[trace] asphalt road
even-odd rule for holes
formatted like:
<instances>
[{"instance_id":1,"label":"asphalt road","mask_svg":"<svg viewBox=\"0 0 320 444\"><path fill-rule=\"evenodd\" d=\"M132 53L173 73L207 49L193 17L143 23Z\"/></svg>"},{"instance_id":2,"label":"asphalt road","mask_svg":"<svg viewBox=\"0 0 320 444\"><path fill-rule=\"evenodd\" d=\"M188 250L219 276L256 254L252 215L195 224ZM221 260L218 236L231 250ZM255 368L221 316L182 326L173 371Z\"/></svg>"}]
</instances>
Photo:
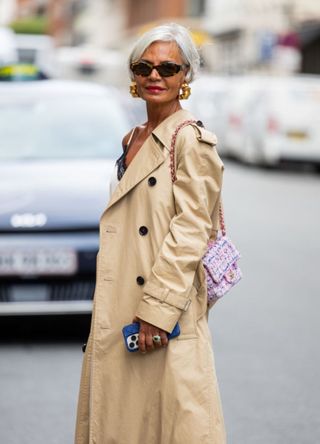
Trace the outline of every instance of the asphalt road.
<instances>
[{"instance_id":1,"label":"asphalt road","mask_svg":"<svg viewBox=\"0 0 320 444\"><path fill-rule=\"evenodd\" d=\"M320 444L320 398L319 387L320 365L319 341L320 283L319 261L320 245L319 227L320 211L320 176L308 172L260 170L227 163L224 194L226 222L229 234L242 253L243 282L212 309L210 320L218 376L228 435L228 444ZM78 386L82 356L81 345L87 334L88 319L46 320L40 323L33 319L26 323L19 320L11 323L0 320L1 331L0 356L0 444L72 444Z\"/></svg>"}]
</instances>

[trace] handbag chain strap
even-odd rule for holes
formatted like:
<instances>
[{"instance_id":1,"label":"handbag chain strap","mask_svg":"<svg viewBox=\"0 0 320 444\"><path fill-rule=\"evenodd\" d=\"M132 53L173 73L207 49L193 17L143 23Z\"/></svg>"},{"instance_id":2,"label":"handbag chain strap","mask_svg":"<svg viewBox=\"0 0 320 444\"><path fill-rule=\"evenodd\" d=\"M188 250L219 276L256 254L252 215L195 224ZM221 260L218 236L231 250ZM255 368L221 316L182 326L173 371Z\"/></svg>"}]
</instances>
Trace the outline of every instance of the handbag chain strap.
<instances>
[{"instance_id":1,"label":"handbag chain strap","mask_svg":"<svg viewBox=\"0 0 320 444\"><path fill-rule=\"evenodd\" d=\"M173 184L177 179L176 175L175 158L175 148L177 136L179 131L183 128L189 125L196 124L195 120L189 119L191 120L186 120L179 124L172 135L170 149L170 165L171 179ZM221 202L221 200L220 199L219 206L219 222L222 235L225 236L226 234L225 222L224 218L224 214Z\"/></svg>"},{"instance_id":2,"label":"handbag chain strap","mask_svg":"<svg viewBox=\"0 0 320 444\"><path fill-rule=\"evenodd\" d=\"M186 120L184 121L178 125L173 134L171 139L170 154L170 167L172 183L176 182L177 176L176 178L175 158L175 149L176 139L179 131L186 126L191 125L189 124L194 124L197 122L194 120Z\"/></svg>"}]
</instances>

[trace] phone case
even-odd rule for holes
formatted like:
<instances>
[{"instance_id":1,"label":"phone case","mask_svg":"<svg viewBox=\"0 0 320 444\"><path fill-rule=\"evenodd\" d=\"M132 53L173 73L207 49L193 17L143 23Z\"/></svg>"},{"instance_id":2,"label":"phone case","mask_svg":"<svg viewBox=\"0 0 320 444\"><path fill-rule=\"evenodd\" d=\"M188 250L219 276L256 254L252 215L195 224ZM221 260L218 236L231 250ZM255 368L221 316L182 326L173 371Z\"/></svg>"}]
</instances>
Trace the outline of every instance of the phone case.
<instances>
[{"instance_id":1,"label":"phone case","mask_svg":"<svg viewBox=\"0 0 320 444\"><path fill-rule=\"evenodd\" d=\"M139 330L140 326L139 322L136 322L131 324L124 326L122 330L124 338L125 345L127 349L129 352L133 352L138 351L138 346ZM180 328L178 322L170 334L167 334L169 340L174 338L178 336L180 333Z\"/></svg>"}]
</instances>

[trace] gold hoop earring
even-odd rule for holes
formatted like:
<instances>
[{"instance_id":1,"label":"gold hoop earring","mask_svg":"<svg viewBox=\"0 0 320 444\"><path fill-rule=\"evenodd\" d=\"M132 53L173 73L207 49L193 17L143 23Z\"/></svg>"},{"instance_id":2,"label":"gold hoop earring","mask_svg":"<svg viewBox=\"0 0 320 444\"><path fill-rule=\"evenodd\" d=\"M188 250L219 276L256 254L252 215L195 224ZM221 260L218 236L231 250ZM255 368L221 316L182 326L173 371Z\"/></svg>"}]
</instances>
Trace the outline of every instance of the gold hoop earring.
<instances>
[{"instance_id":1,"label":"gold hoop earring","mask_svg":"<svg viewBox=\"0 0 320 444\"><path fill-rule=\"evenodd\" d=\"M179 95L179 99L182 100L187 100L189 97L191 93L191 89L188 84L187 82L184 82L181 87L182 92Z\"/></svg>"},{"instance_id":2,"label":"gold hoop earring","mask_svg":"<svg viewBox=\"0 0 320 444\"><path fill-rule=\"evenodd\" d=\"M133 98L135 98L139 97L137 86L137 85L135 81L132 81L130 87L130 94L131 94Z\"/></svg>"}]
</instances>

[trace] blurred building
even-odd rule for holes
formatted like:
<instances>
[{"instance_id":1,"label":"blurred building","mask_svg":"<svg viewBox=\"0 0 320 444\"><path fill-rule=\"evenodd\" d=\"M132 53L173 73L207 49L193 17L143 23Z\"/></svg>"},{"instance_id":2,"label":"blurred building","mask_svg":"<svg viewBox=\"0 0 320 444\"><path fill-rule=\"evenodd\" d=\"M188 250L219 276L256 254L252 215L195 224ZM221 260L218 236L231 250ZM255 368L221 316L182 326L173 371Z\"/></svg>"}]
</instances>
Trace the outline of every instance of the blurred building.
<instances>
[{"instance_id":1,"label":"blurred building","mask_svg":"<svg viewBox=\"0 0 320 444\"><path fill-rule=\"evenodd\" d=\"M74 0L47 0L47 7L46 11L48 19L48 32L54 39L56 46L69 45L74 44L74 22L78 12L82 9L83 3L81 0L78 1Z\"/></svg>"},{"instance_id":2,"label":"blurred building","mask_svg":"<svg viewBox=\"0 0 320 444\"><path fill-rule=\"evenodd\" d=\"M299 71L320 74L320 0L310 0L147 0L0 0L0 24L29 17L45 17L46 32L52 36L56 46L77 46L85 44L95 48L128 51L136 37L150 27L163 22L176 21L189 27L196 37L197 44L202 46L202 56L205 66L211 71L223 73L239 73L251 71L286 72L290 73ZM212 36L213 40L206 38L206 33Z\"/></svg>"},{"instance_id":3,"label":"blurred building","mask_svg":"<svg viewBox=\"0 0 320 444\"><path fill-rule=\"evenodd\" d=\"M216 44L212 56L216 61L214 68L218 71L236 73L252 70L270 69L275 71L296 72L311 64L303 62L304 52L300 45L304 45L304 39L301 39L301 32L309 22L320 25L320 2L311 0L208 0L205 22L205 28L214 35ZM311 53L315 55L314 48ZM320 52L317 52L319 58Z\"/></svg>"},{"instance_id":4,"label":"blurred building","mask_svg":"<svg viewBox=\"0 0 320 444\"><path fill-rule=\"evenodd\" d=\"M69 44L73 43L74 25L74 21L78 13L86 2L82 0L0 0L0 25L12 26L16 31L20 33L37 34L41 33L50 34L54 39L57 46L65 44Z\"/></svg>"},{"instance_id":5,"label":"blurred building","mask_svg":"<svg viewBox=\"0 0 320 444\"><path fill-rule=\"evenodd\" d=\"M302 23L298 29L300 39L301 43L301 72L308 73L316 74L320 74L320 20L317 21L309 20Z\"/></svg>"},{"instance_id":6,"label":"blurred building","mask_svg":"<svg viewBox=\"0 0 320 444\"><path fill-rule=\"evenodd\" d=\"M11 22L12 18L14 17L15 11L15 1L13 0L1 0L0 3L0 26L4 26Z\"/></svg>"},{"instance_id":7,"label":"blurred building","mask_svg":"<svg viewBox=\"0 0 320 444\"><path fill-rule=\"evenodd\" d=\"M103 0L92 0L86 2L86 4L76 21L75 29L77 34L77 40L84 41L99 46L120 47L122 42L126 43L128 36L134 34L146 25L161 21L178 21L191 19L193 22L204 15L206 10L206 0L177 0L173 1L167 0Z\"/></svg>"},{"instance_id":8,"label":"blurred building","mask_svg":"<svg viewBox=\"0 0 320 444\"><path fill-rule=\"evenodd\" d=\"M34 16L40 15L45 13L47 6L48 0L16 0L15 11L16 9L16 15L15 17L16 19L25 17Z\"/></svg>"}]
</instances>

